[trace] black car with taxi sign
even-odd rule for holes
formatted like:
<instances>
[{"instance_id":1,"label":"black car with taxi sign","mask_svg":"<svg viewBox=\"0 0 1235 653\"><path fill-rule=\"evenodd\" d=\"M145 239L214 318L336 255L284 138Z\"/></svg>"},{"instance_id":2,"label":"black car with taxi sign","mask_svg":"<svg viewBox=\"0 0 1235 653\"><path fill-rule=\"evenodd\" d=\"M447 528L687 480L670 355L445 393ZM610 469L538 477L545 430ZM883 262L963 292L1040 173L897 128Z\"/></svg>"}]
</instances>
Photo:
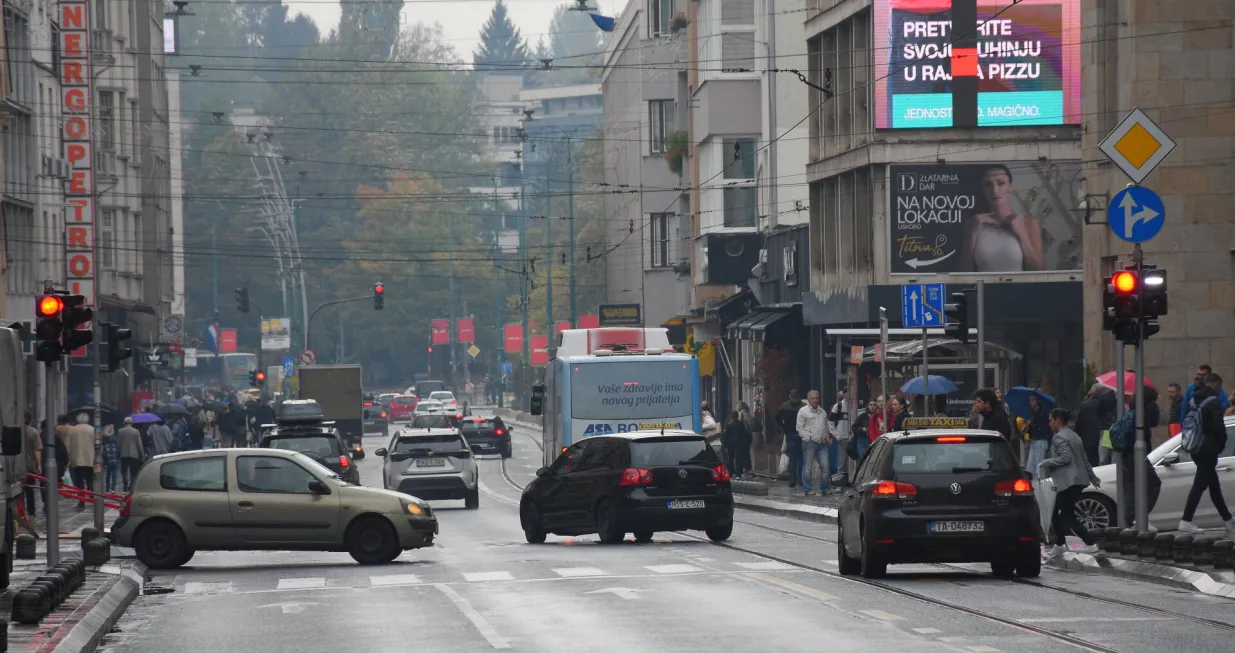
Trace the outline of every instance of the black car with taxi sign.
<instances>
[{"instance_id":1,"label":"black car with taxi sign","mask_svg":"<svg viewBox=\"0 0 1235 653\"><path fill-rule=\"evenodd\" d=\"M968 428L966 418L908 418L903 430L879 436L859 462L852 480L845 473L832 476L833 485L844 488L838 512L838 559L840 574L875 578L885 575L888 564L989 562L997 577L1036 577L1041 573L1039 513L1029 472L1023 471L1010 444L998 432Z\"/></svg>"}]
</instances>

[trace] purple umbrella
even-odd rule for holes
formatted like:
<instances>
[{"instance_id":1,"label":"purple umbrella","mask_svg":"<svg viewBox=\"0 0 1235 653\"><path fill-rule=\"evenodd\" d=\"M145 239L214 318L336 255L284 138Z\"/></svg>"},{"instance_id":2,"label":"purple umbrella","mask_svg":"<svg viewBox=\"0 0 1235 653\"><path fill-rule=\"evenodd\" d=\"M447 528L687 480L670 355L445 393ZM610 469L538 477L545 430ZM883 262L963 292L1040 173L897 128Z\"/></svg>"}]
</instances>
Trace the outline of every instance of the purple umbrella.
<instances>
[{"instance_id":1,"label":"purple umbrella","mask_svg":"<svg viewBox=\"0 0 1235 653\"><path fill-rule=\"evenodd\" d=\"M161 417L153 413L139 413L129 416L135 424L151 423L163 421Z\"/></svg>"}]
</instances>

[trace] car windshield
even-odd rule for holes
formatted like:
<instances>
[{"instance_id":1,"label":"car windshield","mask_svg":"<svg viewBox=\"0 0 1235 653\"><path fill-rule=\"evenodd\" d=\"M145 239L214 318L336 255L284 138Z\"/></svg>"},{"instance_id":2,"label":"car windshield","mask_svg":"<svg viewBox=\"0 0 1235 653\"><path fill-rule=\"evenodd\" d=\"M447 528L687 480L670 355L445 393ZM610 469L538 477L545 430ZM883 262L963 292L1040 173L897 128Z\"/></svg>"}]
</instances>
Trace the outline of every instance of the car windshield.
<instances>
[{"instance_id":1,"label":"car windshield","mask_svg":"<svg viewBox=\"0 0 1235 653\"><path fill-rule=\"evenodd\" d=\"M397 397L394 403L401 405L413 405L417 403L417 399L414 397L407 396L409 397Z\"/></svg>"},{"instance_id":2,"label":"car windshield","mask_svg":"<svg viewBox=\"0 0 1235 653\"><path fill-rule=\"evenodd\" d=\"M956 442L939 442L932 440L917 440L895 444L892 453L894 473L914 474L933 473L951 474L966 471L990 471L1007 472L1014 471L1019 468L1011 450L1002 440L980 440Z\"/></svg>"},{"instance_id":3,"label":"car windshield","mask_svg":"<svg viewBox=\"0 0 1235 653\"><path fill-rule=\"evenodd\" d=\"M631 459L633 467L642 468L661 466L677 466L683 464L715 464L720 462L713 448L707 445L703 438L693 437L689 438L658 438L631 442Z\"/></svg>"},{"instance_id":4,"label":"car windshield","mask_svg":"<svg viewBox=\"0 0 1235 653\"><path fill-rule=\"evenodd\" d=\"M454 428L447 415L417 415L410 424L411 428Z\"/></svg>"},{"instance_id":5,"label":"car windshield","mask_svg":"<svg viewBox=\"0 0 1235 653\"><path fill-rule=\"evenodd\" d=\"M314 455L324 458L336 458L343 454L338 440L332 436L326 435L318 436L303 436L273 437L267 441L269 448L279 449Z\"/></svg>"},{"instance_id":6,"label":"car windshield","mask_svg":"<svg viewBox=\"0 0 1235 653\"><path fill-rule=\"evenodd\" d=\"M428 449L432 453L450 453L467 450L461 437L454 434L442 434L438 435L399 438L392 453L403 453L418 449Z\"/></svg>"},{"instance_id":7,"label":"car windshield","mask_svg":"<svg viewBox=\"0 0 1235 653\"><path fill-rule=\"evenodd\" d=\"M420 402L415 409L417 413L426 413L431 411L442 410L443 408L442 403L435 401L426 400Z\"/></svg>"},{"instance_id":8,"label":"car windshield","mask_svg":"<svg viewBox=\"0 0 1235 653\"><path fill-rule=\"evenodd\" d=\"M432 392L429 397L431 400L444 401L452 401L455 399L452 393L447 391L439 391L437 392Z\"/></svg>"}]
</instances>

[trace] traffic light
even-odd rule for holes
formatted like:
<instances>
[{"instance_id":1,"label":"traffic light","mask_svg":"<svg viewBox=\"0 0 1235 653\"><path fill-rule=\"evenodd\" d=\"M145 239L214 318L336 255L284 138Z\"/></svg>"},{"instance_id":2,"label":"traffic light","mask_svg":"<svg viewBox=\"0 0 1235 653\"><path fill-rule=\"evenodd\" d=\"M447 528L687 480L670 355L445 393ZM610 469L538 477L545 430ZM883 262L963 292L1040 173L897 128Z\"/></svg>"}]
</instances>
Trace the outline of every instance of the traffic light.
<instances>
[{"instance_id":1,"label":"traffic light","mask_svg":"<svg viewBox=\"0 0 1235 653\"><path fill-rule=\"evenodd\" d=\"M107 372L113 372L120 369L122 362L132 356L132 351L127 341L133 337L130 329L119 328L117 324L104 323L106 337L107 351Z\"/></svg>"},{"instance_id":2,"label":"traffic light","mask_svg":"<svg viewBox=\"0 0 1235 653\"><path fill-rule=\"evenodd\" d=\"M428 353L431 354L433 353L433 347L431 346L427 348Z\"/></svg>"},{"instance_id":3,"label":"traffic light","mask_svg":"<svg viewBox=\"0 0 1235 653\"><path fill-rule=\"evenodd\" d=\"M52 363L60 360L62 352L60 339L62 334L61 312L64 306L63 300L59 296L53 295L45 295L40 297L36 305L37 320L35 332L37 341L36 352L36 360L47 363Z\"/></svg>"},{"instance_id":4,"label":"traffic light","mask_svg":"<svg viewBox=\"0 0 1235 653\"><path fill-rule=\"evenodd\" d=\"M380 281L374 285L374 306L375 310L384 310L384 286Z\"/></svg>"},{"instance_id":5,"label":"traffic light","mask_svg":"<svg viewBox=\"0 0 1235 653\"><path fill-rule=\"evenodd\" d=\"M93 310L85 305L85 297L81 295L64 295L63 300L63 309L61 314L62 326L62 353L70 353L93 342L93 332L90 328L85 329L79 328L93 321Z\"/></svg>"},{"instance_id":6,"label":"traffic light","mask_svg":"<svg viewBox=\"0 0 1235 653\"><path fill-rule=\"evenodd\" d=\"M949 336L958 340L962 343L967 343L969 338L968 299L968 294L964 292L958 292L951 295L953 303L945 304L944 308L945 318L945 333Z\"/></svg>"},{"instance_id":7,"label":"traffic light","mask_svg":"<svg viewBox=\"0 0 1235 653\"><path fill-rule=\"evenodd\" d=\"M1104 281L1103 329L1113 333L1120 342L1133 343L1160 333L1160 324L1157 318L1167 313L1166 272L1153 266L1142 265L1140 269L1133 266L1117 271Z\"/></svg>"},{"instance_id":8,"label":"traffic light","mask_svg":"<svg viewBox=\"0 0 1235 653\"><path fill-rule=\"evenodd\" d=\"M1168 314L1167 287L1167 276L1165 271L1154 266L1142 265L1142 307L1144 316L1148 318L1155 318Z\"/></svg>"},{"instance_id":9,"label":"traffic light","mask_svg":"<svg viewBox=\"0 0 1235 653\"><path fill-rule=\"evenodd\" d=\"M250 312L250 304L249 291L247 287L235 288L236 303L236 307L239 312L246 314Z\"/></svg>"},{"instance_id":10,"label":"traffic light","mask_svg":"<svg viewBox=\"0 0 1235 653\"><path fill-rule=\"evenodd\" d=\"M266 373L260 370L253 373L254 377L254 387L260 388L264 387L266 380Z\"/></svg>"}]
</instances>

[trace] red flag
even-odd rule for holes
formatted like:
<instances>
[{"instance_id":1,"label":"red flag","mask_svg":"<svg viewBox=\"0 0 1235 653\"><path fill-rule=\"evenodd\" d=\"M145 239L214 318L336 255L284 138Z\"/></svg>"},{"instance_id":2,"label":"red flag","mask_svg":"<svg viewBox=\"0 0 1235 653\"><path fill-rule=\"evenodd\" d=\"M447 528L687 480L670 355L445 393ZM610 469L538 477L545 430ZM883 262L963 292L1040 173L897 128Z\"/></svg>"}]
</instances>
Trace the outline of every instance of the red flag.
<instances>
[{"instance_id":1,"label":"red flag","mask_svg":"<svg viewBox=\"0 0 1235 653\"><path fill-rule=\"evenodd\" d=\"M558 334L565 330L571 329L570 321L560 321L555 324L555 334Z\"/></svg>"},{"instance_id":2,"label":"red flag","mask_svg":"<svg viewBox=\"0 0 1235 653\"><path fill-rule=\"evenodd\" d=\"M579 315L578 320L579 324L578 328L583 329L600 328L599 315Z\"/></svg>"},{"instance_id":3,"label":"red flag","mask_svg":"<svg viewBox=\"0 0 1235 653\"><path fill-rule=\"evenodd\" d=\"M521 353L523 345L523 335L522 326L518 324L507 324L504 328L504 349L506 353Z\"/></svg>"},{"instance_id":4,"label":"red flag","mask_svg":"<svg viewBox=\"0 0 1235 653\"><path fill-rule=\"evenodd\" d=\"M220 353L233 353L237 351L237 329L220 329L220 338L219 349Z\"/></svg>"},{"instance_id":5,"label":"red flag","mask_svg":"<svg viewBox=\"0 0 1235 653\"><path fill-rule=\"evenodd\" d=\"M547 365L549 361L548 348L549 337L545 336L533 336L531 340L531 364L542 366Z\"/></svg>"},{"instance_id":6,"label":"red flag","mask_svg":"<svg viewBox=\"0 0 1235 653\"><path fill-rule=\"evenodd\" d=\"M475 343L474 318L468 318L461 318L456 321L457 337L459 343Z\"/></svg>"},{"instance_id":7,"label":"red flag","mask_svg":"<svg viewBox=\"0 0 1235 653\"><path fill-rule=\"evenodd\" d=\"M431 344L446 344L450 343L449 324L449 319L436 319L431 321Z\"/></svg>"}]
</instances>

